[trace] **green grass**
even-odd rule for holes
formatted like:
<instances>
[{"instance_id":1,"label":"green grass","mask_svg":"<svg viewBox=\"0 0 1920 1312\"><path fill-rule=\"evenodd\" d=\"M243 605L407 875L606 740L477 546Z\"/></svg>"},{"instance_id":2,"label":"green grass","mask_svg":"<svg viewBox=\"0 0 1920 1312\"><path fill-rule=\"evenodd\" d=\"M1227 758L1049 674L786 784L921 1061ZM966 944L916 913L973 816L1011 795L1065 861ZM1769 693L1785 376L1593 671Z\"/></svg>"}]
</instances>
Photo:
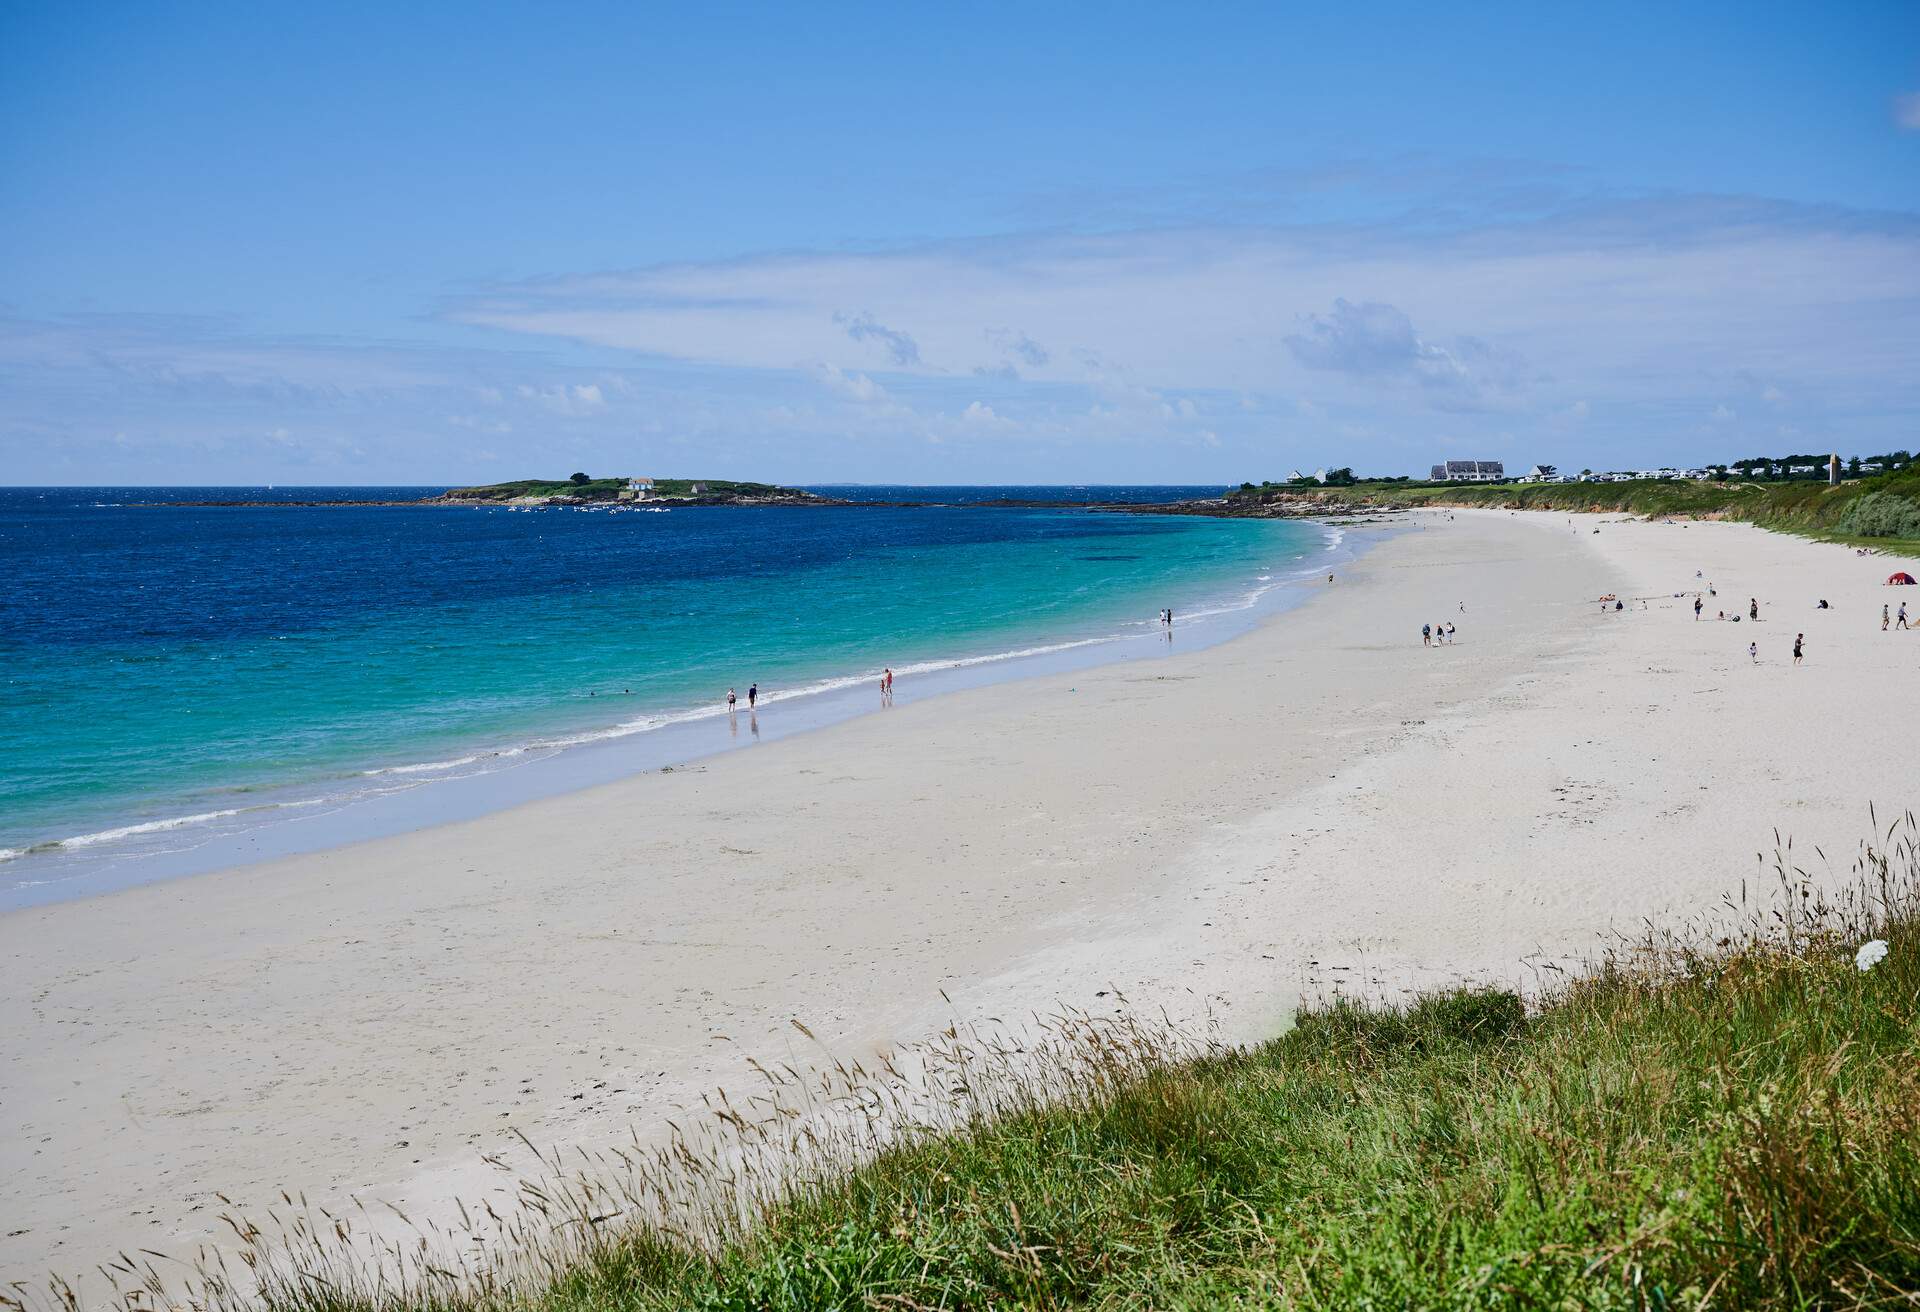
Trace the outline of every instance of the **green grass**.
<instances>
[{"instance_id":1,"label":"green grass","mask_svg":"<svg viewBox=\"0 0 1920 1312\"><path fill-rule=\"evenodd\" d=\"M1812 1309L1900 1307L1920 1283L1920 848L1911 814L1866 844L1842 895L1829 902L1783 854L1766 877L1778 886L1769 905L1621 947L1587 977L1557 987L1529 1011L1512 993L1460 989L1394 1008L1336 999L1301 1015L1289 1031L1250 1051L1186 1046L1125 1018L1062 1017L1037 1043L1012 1048L951 1030L924 1063L954 1119L920 1120L892 1093L895 1072L841 1068L804 1108L778 1097L753 1112L716 1102L713 1135L686 1134L665 1149L627 1154L624 1184L526 1183L505 1257L455 1273L421 1256L397 1284L338 1254L339 1219L308 1222L304 1243L257 1245L265 1291L201 1290L203 1303L281 1309L611 1312L616 1309L1221 1308ZM1863 973L1854 952L1871 937L1888 943L1886 959ZM794 1072L769 1072L776 1089L815 1087Z\"/></svg>"},{"instance_id":2,"label":"green grass","mask_svg":"<svg viewBox=\"0 0 1920 1312\"><path fill-rule=\"evenodd\" d=\"M1920 467L1830 485L1815 481L1780 482L1644 480L1622 483L1419 485L1364 483L1331 492L1360 504L1395 507L1479 507L1635 514L1649 517L1718 518L1751 522L1770 529L1872 546L1920 539Z\"/></svg>"}]
</instances>

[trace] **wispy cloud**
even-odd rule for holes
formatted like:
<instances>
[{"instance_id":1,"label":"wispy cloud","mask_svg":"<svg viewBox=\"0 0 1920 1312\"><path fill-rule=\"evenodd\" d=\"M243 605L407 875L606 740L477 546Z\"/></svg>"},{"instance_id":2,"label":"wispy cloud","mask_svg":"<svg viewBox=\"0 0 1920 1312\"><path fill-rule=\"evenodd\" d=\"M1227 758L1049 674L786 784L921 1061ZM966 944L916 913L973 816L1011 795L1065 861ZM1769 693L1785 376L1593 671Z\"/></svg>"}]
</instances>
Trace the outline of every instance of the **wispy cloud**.
<instances>
[{"instance_id":1,"label":"wispy cloud","mask_svg":"<svg viewBox=\"0 0 1920 1312\"><path fill-rule=\"evenodd\" d=\"M1084 235L1015 236L868 254L791 254L511 284L446 307L454 321L708 365L782 371L821 361L851 372L882 367L906 375L1097 387L1118 378L1154 387L1278 393L1321 403L1354 402L1358 390L1388 381L1410 384L1390 408L1452 411L1467 403L1563 407L1578 398L1659 402L1699 392L1703 380L1740 372L1825 379L1835 387L1902 388L1920 339L1920 224L1914 218L1708 195L1584 202L1536 219L1418 232L1335 225L1201 228Z\"/></svg>"},{"instance_id":2,"label":"wispy cloud","mask_svg":"<svg viewBox=\"0 0 1920 1312\"><path fill-rule=\"evenodd\" d=\"M908 334L876 322L870 314L851 315L835 314L835 322L843 325L849 338L856 342L873 342L881 345L893 365L905 367L917 365L921 362L918 343Z\"/></svg>"},{"instance_id":3,"label":"wispy cloud","mask_svg":"<svg viewBox=\"0 0 1920 1312\"><path fill-rule=\"evenodd\" d=\"M1419 337L1409 316L1392 305L1376 301L1358 304L1336 297L1330 314L1308 316L1306 332L1287 336L1284 341L1294 357L1309 368L1437 388L1477 390L1488 380L1474 366L1484 360L1498 366L1487 373L1503 383L1516 379L1524 367L1515 354L1498 352L1477 339L1465 338L1450 348Z\"/></svg>"},{"instance_id":4,"label":"wispy cloud","mask_svg":"<svg viewBox=\"0 0 1920 1312\"><path fill-rule=\"evenodd\" d=\"M1283 464L1353 464L1399 471L1424 467L1442 442L1500 458L1575 463L1575 439L1599 461L1725 458L1742 425L1711 420L1717 406L1790 417L1813 438L1899 444L1920 394L1920 218L1723 196L1564 198L1521 217L1518 198L1477 216L1450 209L1444 223L1244 223L1013 235L873 252L796 252L610 271L588 270L490 286L442 303L439 317L485 347L266 335L225 320L94 316L45 321L0 318L0 453L14 469L147 459L149 471L205 451L306 459L345 482L358 461L373 476L462 477L479 442L528 469L631 467L800 478L868 475L886 444L932 444L954 477L1081 477L1092 464L1126 477L1263 476Z\"/></svg>"}]
</instances>

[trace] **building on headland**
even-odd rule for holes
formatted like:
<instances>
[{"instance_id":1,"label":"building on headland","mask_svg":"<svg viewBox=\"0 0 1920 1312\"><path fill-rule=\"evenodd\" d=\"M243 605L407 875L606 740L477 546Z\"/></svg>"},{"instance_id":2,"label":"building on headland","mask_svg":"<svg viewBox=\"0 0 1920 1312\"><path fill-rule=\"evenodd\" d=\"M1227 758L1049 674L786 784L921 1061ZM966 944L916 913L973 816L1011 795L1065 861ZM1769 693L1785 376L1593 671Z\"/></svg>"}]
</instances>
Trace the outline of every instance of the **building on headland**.
<instances>
[{"instance_id":1,"label":"building on headland","mask_svg":"<svg viewBox=\"0 0 1920 1312\"><path fill-rule=\"evenodd\" d=\"M1503 463L1498 461L1451 460L1432 466L1430 481L1498 482L1505 478Z\"/></svg>"},{"instance_id":2,"label":"building on headland","mask_svg":"<svg viewBox=\"0 0 1920 1312\"><path fill-rule=\"evenodd\" d=\"M1540 464L1535 466L1526 474L1520 477L1519 482L1524 483L1548 483L1561 481L1561 477L1558 472L1556 466L1548 464Z\"/></svg>"},{"instance_id":3,"label":"building on headland","mask_svg":"<svg viewBox=\"0 0 1920 1312\"><path fill-rule=\"evenodd\" d=\"M634 477L627 480L625 488L617 495L622 500L646 500L654 494L654 479Z\"/></svg>"}]
</instances>

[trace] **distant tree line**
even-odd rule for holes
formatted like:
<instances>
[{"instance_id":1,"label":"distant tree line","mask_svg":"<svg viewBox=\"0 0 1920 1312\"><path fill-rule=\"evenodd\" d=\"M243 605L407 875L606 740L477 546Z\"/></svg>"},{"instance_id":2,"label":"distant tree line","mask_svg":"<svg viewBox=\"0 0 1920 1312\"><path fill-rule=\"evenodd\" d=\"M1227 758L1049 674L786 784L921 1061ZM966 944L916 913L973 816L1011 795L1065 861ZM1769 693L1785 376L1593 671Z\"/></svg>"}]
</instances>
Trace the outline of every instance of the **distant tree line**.
<instances>
[{"instance_id":1,"label":"distant tree line","mask_svg":"<svg viewBox=\"0 0 1920 1312\"><path fill-rule=\"evenodd\" d=\"M1754 457L1733 461L1715 469L1730 470L1740 477L1771 480L1822 479L1827 478L1830 454L1799 453L1773 457ZM1905 468L1912 464L1912 454L1905 449L1871 455L1854 455L1842 462L1846 476L1855 477Z\"/></svg>"},{"instance_id":2,"label":"distant tree line","mask_svg":"<svg viewBox=\"0 0 1920 1312\"><path fill-rule=\"evenodd\" d=\"M1325 470L1324 477L1305 475L1283 482L1265 480L1258 484L1248 481L1241 484L1238 491L1244 495L1265 491L1319 487L1349 487L1360 483L1375 484L1407 483L1413 481L1408 476L1358 476L1350 466Z\"/></svg>"}]
</instances>

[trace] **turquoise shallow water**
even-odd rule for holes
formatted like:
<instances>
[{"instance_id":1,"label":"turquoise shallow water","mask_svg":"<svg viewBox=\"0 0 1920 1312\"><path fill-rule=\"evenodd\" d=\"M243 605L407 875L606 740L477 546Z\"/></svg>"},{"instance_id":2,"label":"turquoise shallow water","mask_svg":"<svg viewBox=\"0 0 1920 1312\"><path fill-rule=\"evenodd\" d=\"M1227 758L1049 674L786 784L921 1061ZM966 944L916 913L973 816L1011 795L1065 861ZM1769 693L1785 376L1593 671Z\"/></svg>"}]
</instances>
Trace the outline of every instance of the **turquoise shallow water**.
<instances>
[{"instance_id":1,"label":"turquoise shallow water","mask_svg":"<svg viewBox=\"0 0 1920 1312\"><path fill-rule=\"evenodd\" d=\"M1184 622L1246 607L1288 575L1314 568L1326 533L1305 525L970 506L820 509L683 508L660 514L455 509L150 507L133 502L205 498L206 490L0 490L0 656L6 663L0 734L0 879L37 877L46 861L105 855L199 827L236 824L268 811L337 806L353 797L493 768L576 745L647 733L712 712L728 688L760 684L763 707L817 697L891 667L904 682L966 662L997 663L1016 653L1097 644L1153 628L1159 606L1174 606ZM965 502L1008 490L939 489L938 499Z\"/></svg>"}]
</instances>

